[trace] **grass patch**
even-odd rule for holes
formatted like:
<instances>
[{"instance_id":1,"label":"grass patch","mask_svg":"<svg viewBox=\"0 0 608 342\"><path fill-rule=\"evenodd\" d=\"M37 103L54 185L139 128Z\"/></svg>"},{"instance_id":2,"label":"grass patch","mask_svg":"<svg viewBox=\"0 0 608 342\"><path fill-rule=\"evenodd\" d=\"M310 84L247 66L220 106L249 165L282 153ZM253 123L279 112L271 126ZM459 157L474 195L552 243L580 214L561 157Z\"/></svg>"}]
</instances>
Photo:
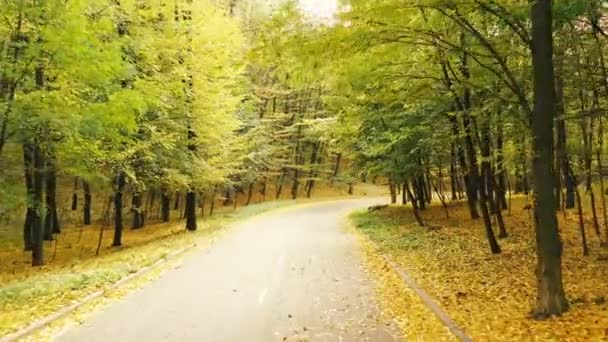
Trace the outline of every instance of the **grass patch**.
<instances>
[{"instance_id":1,"label":"grass patch","mask_svg":"<svg viewBox=\"0 0 608 342\"><path fill-rule=\"evenodd\" d=\"M504 252L496 257L490 254L485 237L481 220L473 221L468 218L468 212L464 203L454 204L450 209L450 218L446 219L441 207L434 206L422 213L425 222L438 229L430 230L416 226L410 207L390 207L381 211L355 214L351 217L359 231L377 244L381 250L406 271L477 341L608 341L608 303L602 298L608 298L608 262L606 258L607 251L599 246L599 242L588 225L591 251L591 256L585 258L582 254L575 211L559 215L561 233L564 244L563 268L565 288L571 303L571 310L561 317L540 322L530 319L529 313L534 303L536 293L534 272L535 262L534 231L529 210L524 210L525 198L514 199L512 215L504 217L511 237L499 241ZM399 304L389 298L385 303L394 311L406 317L420 315L415 308L411 309L404 303ZM406 336L429 341L436 339L428 337L428 333L409 330L405 327ZM382 279L386 275L376 270L376 277Z\"/></svg>"}]
</instances>

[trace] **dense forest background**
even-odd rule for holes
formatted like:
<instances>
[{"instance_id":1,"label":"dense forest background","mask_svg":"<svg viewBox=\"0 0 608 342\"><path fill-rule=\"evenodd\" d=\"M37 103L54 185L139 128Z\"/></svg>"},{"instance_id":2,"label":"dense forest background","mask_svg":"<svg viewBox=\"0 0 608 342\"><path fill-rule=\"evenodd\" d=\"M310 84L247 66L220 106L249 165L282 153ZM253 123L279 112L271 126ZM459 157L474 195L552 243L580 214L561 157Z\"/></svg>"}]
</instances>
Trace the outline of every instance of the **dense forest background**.
<instances>
[{"instance_id":1,"label":"dense forest background","mask_svg":"<svg viewBox=\"0 0 608 342\"><path fill-rule=\"evenodd\" d=\"M573 209L579 217L580 251L585 256L608 244L608 219L605 182L605 126L608 95L608 23L605 6L598 0L509 0L347 1L335 15L320 19L301 11L297 2L269 3L250 1L19 1L1 0L0 31L0 215L7 228L2 234L19 233L35 267L45 263L45 247L68 226L87 226L96 221L112 221L114 248L123 245L123 225L140 230L151 218L167 222L173 214L185 218L187 230L197 230L197 213L212 213L217 202L225 205L285 197L311 196L317 184L344 186L351 193L355 182L387 181L394 204L400 192L421 226L426 226L422 213L435 199L448 213L449 202L465 201L470 219L483 221L489 254L501 254L501 239L509 239L510 230L503 216L510 207L510 198L518 194L530 195L529 211L535 226L538 292L534 313L540 319L568 310L561 274L562 245L556 214Z\"/></svg>"}]
</instances>

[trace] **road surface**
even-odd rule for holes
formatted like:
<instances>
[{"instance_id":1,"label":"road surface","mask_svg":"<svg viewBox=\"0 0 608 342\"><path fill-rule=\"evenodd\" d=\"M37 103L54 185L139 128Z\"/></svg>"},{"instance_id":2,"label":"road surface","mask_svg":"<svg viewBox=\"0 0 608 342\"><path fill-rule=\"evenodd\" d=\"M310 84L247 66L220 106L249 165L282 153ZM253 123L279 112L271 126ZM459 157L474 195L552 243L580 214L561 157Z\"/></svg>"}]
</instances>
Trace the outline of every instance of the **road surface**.
<instances>
[{"instance_id":1,"label":"road surface","mask_svg":"<svg viewBox=\"0 0 608 342\"><path fill-rule=\"evenodd\" d=\"M193 254L185 259L182 265L164 273L160 278L116 303L93 314L81 325L63 333L55 339L62 342L180 341L215 342L330 341L397 341L392 322L380 322L378 310L373 298L373 289L363 270L356 240L342 229L346 213L380 202L369 200L350 200L315 204L281 210L242 223L213 246Z\"/></svg>"}]
</instances>

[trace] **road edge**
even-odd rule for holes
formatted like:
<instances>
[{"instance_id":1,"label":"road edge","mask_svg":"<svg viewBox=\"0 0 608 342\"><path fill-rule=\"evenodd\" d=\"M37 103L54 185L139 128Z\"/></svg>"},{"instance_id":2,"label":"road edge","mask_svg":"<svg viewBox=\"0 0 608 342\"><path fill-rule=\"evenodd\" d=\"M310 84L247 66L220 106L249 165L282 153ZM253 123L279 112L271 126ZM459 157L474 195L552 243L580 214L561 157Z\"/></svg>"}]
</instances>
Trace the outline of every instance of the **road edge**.
<instances>
[{"instance_id":1,"label":"road edge","mask_svg":"<svg viewBox=\"0 0 608 342\"><path fill-rule=\"evenodd\" d=\"M421 301L428 310L432 312L442 325L449 330L451 334L461 342L473 342L472 337L467 334L465 330L458 325L450 316L424 289L420 287L414 279L405 271L387 256L382 250L380 246L373 241L365 234L358 229L353 219L349 215L348 220L348 229L359 239L361 244L365 244L371 247L373 251L400 279Z\"/></svg>"}]
</instances>

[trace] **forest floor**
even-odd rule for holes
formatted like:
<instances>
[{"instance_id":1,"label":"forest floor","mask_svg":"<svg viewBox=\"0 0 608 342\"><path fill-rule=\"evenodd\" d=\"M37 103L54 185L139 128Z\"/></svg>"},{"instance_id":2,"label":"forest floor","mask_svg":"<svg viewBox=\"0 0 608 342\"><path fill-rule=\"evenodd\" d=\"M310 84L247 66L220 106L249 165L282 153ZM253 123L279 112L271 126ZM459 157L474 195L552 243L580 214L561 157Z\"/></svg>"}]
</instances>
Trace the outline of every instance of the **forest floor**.
<instances>
[{"instance_id":1,"label":"forest floor","mask_svg":"<svg viewBox=\"0 0 608 342\"><path fill-rule=\"evenodd\" d=\"M99 224L81 229L76 226L67 226L55 241L47 243L45 247L47 266L31 268L30 253L22 251L20 232L15 229L13 234L0 234L0 336L7 334L55 311L96 291L108 289L119 280L166 257L173 252L194 244L212 241L215 235L234 222L243 220L270 210L295 204L345 196L344 189L335 189L323 188L318 191L313 199L271 201L240 208L236 211L229 207L224 208L218 207L216 215L199 220L199 230L192 235L185 231L183 221L178 220L165 224L150 224L140 230L132 230L126 225L123 235L124 246L119 248L110 248L113 235L111 227L105 230L101 243L100 255L95 256L100 232ZM356 187L355 195L375 194L380 191L377 186L363 184ZM171 214L177 216L177 211Z\"/></svg>"},{"instance_id":2,"label":"forest floor","mask_svg":"<svg viewBox=\"0 0 608 342\"><path fill-rule=\"evenodd\" d=\"M564 244L563 267L564 285L572 307L565 315L545 321L531 320L530 312L535 300L535 263L534 230L530 210L523 209L528 202L525 198L518 198L513 200L511 214L504 216L510 237L499 241L503 250L501 255L490 255L481 220L471 221L465 203L451 203L447 219L441 206L435 205L422 212L424 222L433 229L418 227L409 207L395 206L379 211L353 214L352 219L362 236L368 267L377 280L377 290L387 315L397 318L404 335L413 340L433 341L454 339L430 312L387 264L381 256L387 256L415 279L420 287L426 290L457 323L476 341L608 341L608 249L602 248L588 217L586 224L591 254L583 257L576 211L559 214L560 229ZM374 245L381 250L376 251Z\"/></svg>"}]
</instances>

